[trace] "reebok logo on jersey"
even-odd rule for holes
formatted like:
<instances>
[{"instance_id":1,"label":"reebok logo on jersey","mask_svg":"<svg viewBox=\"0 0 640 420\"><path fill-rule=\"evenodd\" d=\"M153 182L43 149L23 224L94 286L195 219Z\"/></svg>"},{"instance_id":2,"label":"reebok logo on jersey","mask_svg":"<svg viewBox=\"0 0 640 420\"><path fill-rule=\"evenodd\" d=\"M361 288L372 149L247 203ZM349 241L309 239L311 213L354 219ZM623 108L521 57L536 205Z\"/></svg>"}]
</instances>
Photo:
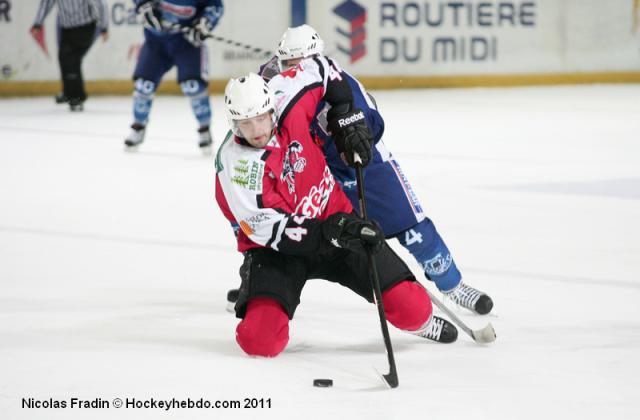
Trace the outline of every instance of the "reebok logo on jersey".
<instances>
[{"instance_id":1,"label":"reebok logo on jersey","mask_svg":"<svg viewBox=\"0 0 640 420\"><path fill-rule=\"evenodd\" d=\"M348 117L344 118L338 120L339 127L342 128L353 124L354 123L364 119L365 117L363 111L360 111L359 113L352 115Z\"/></svg>"}]
</instances>

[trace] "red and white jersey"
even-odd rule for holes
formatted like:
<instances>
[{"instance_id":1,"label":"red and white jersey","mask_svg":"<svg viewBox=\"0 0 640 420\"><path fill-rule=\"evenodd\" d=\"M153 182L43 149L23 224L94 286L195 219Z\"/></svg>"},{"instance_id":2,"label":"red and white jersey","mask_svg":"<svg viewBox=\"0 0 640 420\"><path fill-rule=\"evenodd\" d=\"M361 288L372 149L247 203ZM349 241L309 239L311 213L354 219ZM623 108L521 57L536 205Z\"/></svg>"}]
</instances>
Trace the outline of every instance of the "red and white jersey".
<instances>
[{"instance_id":1,"label":"red and white jersey","mask_svg":"<svg viewBox=\"0 0 640 420\"><path fill-rule=\"evenodd\" d=\"M315 56L303 60L297 65L271 78L268 83L275 96L277 118L280 129L286 129L291 122L287 121L290 112L295 111L299 113L310 113L314 114L308 118L310 124L316 111L316 107L327 91L328 83L332 80L341 79L340 70L336 68L334 63L328 61L324 56ZM298 122L307 122L306 116Z\"/></svg>"},{"instance_id":2,"label":"red and white jersey","mask_svg":"<svg viewBox=\"0 0 640 420\"><path fill-rule=\"evenodd\" d=\"M305 60L297 67L273 78L269 84L275 93L278 121L276 133L263 149L257 149L233 135L229 135L219 149L216 161L216 199L224 214L231 223L239 226L238 238L238 248L240 252L260 246L269 247L285 253L308 254L318 250L315 242L324 241L319 233L318 222L337 212L352 212L352 206L329 170L322 149L309 134L309 127L317 106L323 97L329 72L327 60L317 58Z\"/></svg>"}]
</instances>

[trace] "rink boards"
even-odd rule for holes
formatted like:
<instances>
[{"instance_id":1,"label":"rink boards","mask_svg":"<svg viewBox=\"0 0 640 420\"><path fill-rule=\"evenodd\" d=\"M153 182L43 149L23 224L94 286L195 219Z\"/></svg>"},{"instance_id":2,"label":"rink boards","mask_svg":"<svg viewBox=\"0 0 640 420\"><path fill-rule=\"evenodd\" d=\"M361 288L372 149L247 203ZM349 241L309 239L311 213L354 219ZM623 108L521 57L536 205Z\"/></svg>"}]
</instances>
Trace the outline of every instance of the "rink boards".
<instances>
[{"instance_id":1,"label":"rink boards","mask_svg":"<svg viewBox=\"0 0 640 420\"><path fill-rule=\"evenodd\" d=\"M502 86L535 84L640 82L640 0L597 0L459 1L385 1L359 0L311 2L284 0L255 1L236 0L226 3L225 14L215 34L225 39L208 41L209 76L212 82L211 90L219 92L228 78L257 69L266 55L225 42L229 40L269 51L275 48L284 29L292 23L292 10L303 5L307 22L317 29L326 43L325 52L335 58L345 68L377 89L454 86ZM40 94L55 91L58 87L57 44L54 8L45 25L45 41L41 46L30 37L28 30L36 13L37 2L10 1L0 14L0 95ZM85 61L84 68L91 92L112 94L130 92L131 76L142 40L142 26L132 9L132 2L125 0L109 0L110 38L108 42L97 41ZM179 92L173 71L166 78L164 92Z\"/></svg>"}]
</instances>

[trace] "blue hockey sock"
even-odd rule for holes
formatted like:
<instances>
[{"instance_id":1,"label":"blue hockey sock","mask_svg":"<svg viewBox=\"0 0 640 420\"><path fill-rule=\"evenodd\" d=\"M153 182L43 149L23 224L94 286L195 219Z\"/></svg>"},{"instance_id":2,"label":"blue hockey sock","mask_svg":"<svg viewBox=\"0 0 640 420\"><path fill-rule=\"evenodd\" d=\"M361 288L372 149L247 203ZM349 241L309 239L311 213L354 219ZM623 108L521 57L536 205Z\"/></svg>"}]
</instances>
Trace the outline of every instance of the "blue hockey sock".
<instances>
[{"instance_id":1,"label":"blue hockey sock","mask_svg":"<svg viewBox=\"0 0 640 420\"><path fill-rule=\"evenodd\" d=\"M460 283L461 275L447 247L435 228L431 220L427 218L426 219L409 229L397 235L399 241L416 259L420 264L424 271L428 279L433 280L440 291L448 291L453 289Z\"/></svg>"},{"instance_id":2,"label":"blue hockey sock","mask_svg":"<svg viewBox=\"0 0 640 420\"><path fill-rule=\"evenodd\" d=\"M151 81L143 79L136 79L133 97L133 108L134 122L143 126L146 126L151 108L156 87L155 83Z\"/></svg>"},{"instance_id":3,"label":"blue hockey sock","mask_svg":"<svg viewBox=\"0 0 640 420\"><path fill-rule=\"evenodd\" d=\"M200 126L201 127L210 125L211 119L211 110L209 96L206 83L197 79L191 79L180 83L180 87L185 95L190 98L191 106L194 114Z\"/></svg>"}]
</instances>

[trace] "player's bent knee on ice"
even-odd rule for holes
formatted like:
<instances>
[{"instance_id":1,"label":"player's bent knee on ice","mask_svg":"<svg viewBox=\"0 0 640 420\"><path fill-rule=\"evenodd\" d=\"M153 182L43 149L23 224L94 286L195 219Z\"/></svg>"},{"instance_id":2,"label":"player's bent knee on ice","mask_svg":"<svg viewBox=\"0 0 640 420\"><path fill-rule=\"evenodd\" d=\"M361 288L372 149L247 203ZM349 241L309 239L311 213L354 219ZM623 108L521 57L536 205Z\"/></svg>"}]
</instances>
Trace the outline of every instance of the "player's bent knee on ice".
<instances>
[{"instance_id":1,"label":"player's bent knee on ice","mask_svg":"<svg viewBox=\"0 0 640 420\"><path fill-rule=\"evenodd\" d=\"M248 303L246 313L244 318L238 325L236 329L236 340L239 345L247 354L251 356L274 357L283 351L287 344L289 339L288 315L279 303L272 299L266 298L254 298Z\"/></svg>"},{"instance_id":2,"label":"player's bent knee on ice","mask_svg":"<svg viewBox=\"0 0 640 420\"><path fill-rule=\"evenodd\" d=\"M410 331L415 331L422 327L429 319L432 313L432 305L428 295L423 286L417 282L405 280L398 283L385 291L382 295L383 302L387 319L390 323L401 330Z\"/></svg>"}]
</instances>

